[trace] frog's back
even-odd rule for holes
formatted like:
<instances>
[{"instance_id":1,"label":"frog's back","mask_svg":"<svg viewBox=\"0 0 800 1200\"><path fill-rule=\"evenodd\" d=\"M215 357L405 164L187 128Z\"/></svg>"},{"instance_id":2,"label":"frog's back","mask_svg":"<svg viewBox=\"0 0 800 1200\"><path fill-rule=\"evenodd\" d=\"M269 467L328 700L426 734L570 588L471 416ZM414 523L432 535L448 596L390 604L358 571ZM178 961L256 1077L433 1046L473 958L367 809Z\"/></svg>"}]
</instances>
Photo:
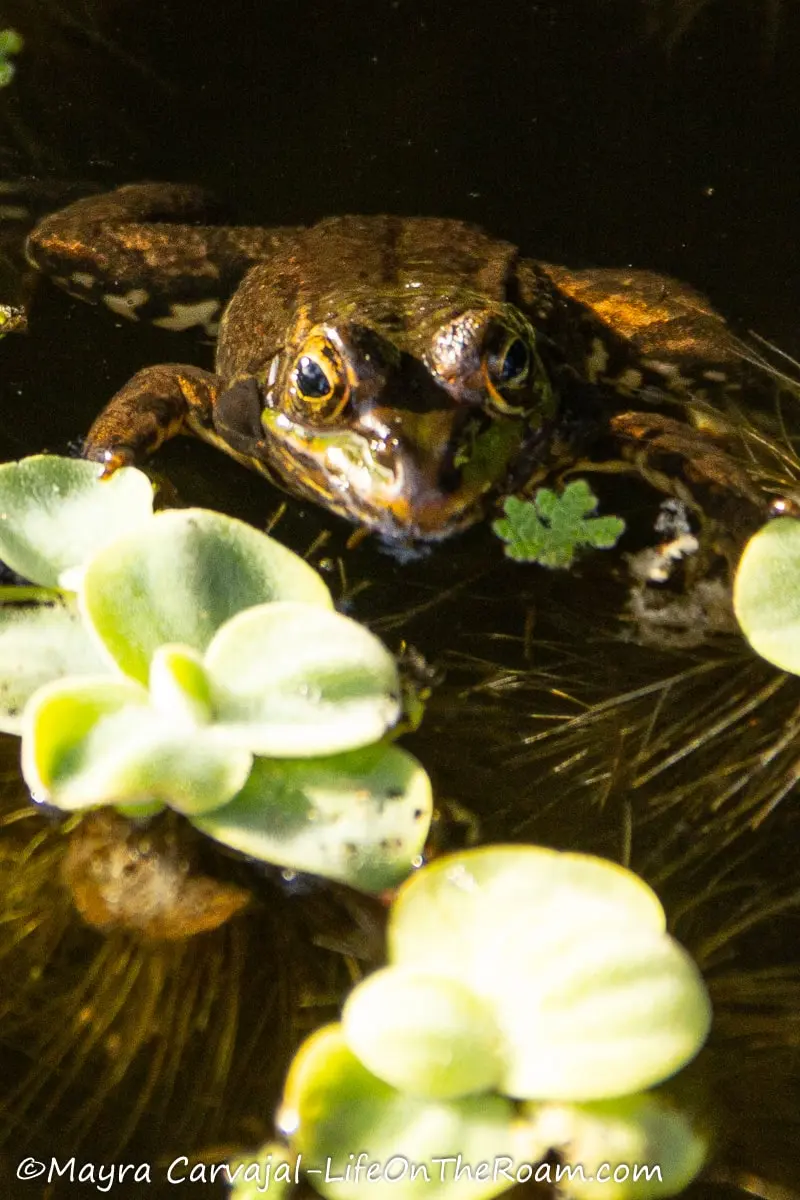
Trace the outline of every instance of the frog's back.
<instances>
[{"instance_id":1,"label":"frog's back","mask_svg":"<svg viewBox=\"0 0 800 1200\"><path fill-rule=\"evenodd\" d=\"M511 244L491 237L475 225L451 219L376 215L330 217L295 232L291 239L270 249L243 281L228 310L221 332L217 365L220 375L229 378L255 367L249 356L257 345L267 355L284 340L287 328L301 322L310 326L331 320L354 319L389 332L397 346L412 351L420 330L435 313L478 296L484 302L503 302L517 252Z\"/></svg>"},{"instance_id":2,"label":"frog's back","mask_svg":"<svg viewBox=\"0 0 800 1200\"><path fill-rule=\"evenodd\" d=\"M362 282L377 289L468 286L493 299L502 299L507 274L516 254L515 248L507 242L491 237L476 225L448 218L377 215L373 216L344 216L325 218L298 234L298 262L313 273L315 285L323 290L335 291L344 279Z\"/></svg>"}]
</instances>

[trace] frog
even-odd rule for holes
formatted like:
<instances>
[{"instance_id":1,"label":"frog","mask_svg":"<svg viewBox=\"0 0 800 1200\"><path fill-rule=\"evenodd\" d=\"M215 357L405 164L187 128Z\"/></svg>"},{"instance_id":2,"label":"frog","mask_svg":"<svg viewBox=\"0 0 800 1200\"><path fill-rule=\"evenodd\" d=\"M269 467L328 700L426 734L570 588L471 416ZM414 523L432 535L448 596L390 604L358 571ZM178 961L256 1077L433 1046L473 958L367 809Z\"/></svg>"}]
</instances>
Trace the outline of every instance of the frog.
<instances>
[{"instance_id":1,"label":"frog","mask_svg":"<svg viewBox=\"0 0 800 1200\"><path fill-rule=\"evenodd\" d=\"M747 473L728 453L715 422L687 422L687 403L700 404L747 389L749 365L733 332L702 294L668 276L632 268L569 268L526 257L515 246L465 221L443 217L330 216L309 225L266 227L220 223L204 191L189 184L140 183L81 198L40 220L27 239L27 261L69 294L131 321L149 321L166 330L198 329L216 341L214 369L176 363L145 366L113 395L88 432L83 453L107 474L146 458L179 432L201 437L295 496L314 502L388 542L417 544L442 540L478 522L499 498L571 460L602 434L616 440L620 461L634 462L658 482L669 478L654 462L680 460L684 469L759 510L764 506Z\"/></svg>"}]
</instances>

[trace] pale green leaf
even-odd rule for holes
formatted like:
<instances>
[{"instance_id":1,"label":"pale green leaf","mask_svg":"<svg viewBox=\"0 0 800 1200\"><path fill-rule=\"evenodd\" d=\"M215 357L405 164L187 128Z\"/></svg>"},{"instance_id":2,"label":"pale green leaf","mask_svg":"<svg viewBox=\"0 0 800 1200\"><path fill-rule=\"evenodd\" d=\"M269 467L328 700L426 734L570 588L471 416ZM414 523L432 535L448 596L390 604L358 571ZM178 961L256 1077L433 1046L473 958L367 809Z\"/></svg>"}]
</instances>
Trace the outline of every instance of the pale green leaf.
<instances>
[{"instance_id":1,"label":"pale green leaf","mask_svg":"<svg viewBox=\"0 0 800 1200\"><path fill-rule=\"evenodd\" d=\"M388 967L369 976L352 991L342 1013L342 1026L347 1043L364 1065L382 1080L403 1091L434 1098L450 1098L491 1091L504 1076L504 1045L490 1008L471 989L453 979L404 967Z\"/></svg>"},{"instance_id":2,"label":"pale green leaf","mask_svg":"<svg viewBox=\"0 0 800 1200\"><path fill-rule=\"evenodd\" d=\"M152 487L145 474L133 468L123 468L107 480L101 480L99 465L83 460L41 455L0 466L0 558L23 578L47 587L67 586L61 582L63 574L79 567L110 541L147 523L152 515Z\"/></svg>"},{"instance_id":3,"label":"pale green leaf","mask_svg":"<svg viewBox=\"0 0 800 1200\"><path fill-rule=\"evenodd\" d=\"M47 605L0 607L0 731L21 734L23 708L30 698L41 686L66 676L96 675L106 671L116 675L115 669L109 666L85 628L75 608L69 604L56 603Z\"/></svg>"},{"instance_id":4,"label":"pale green leaf","mask_svg":"<svg viewBox=\"0 0 800 1200\"><path fill-rule=\"evenodd\" d=\"M679 1195L700 1172L709 1152L709 1139L663 1089L609 1100L583 1104L546 1103L526 1106L526 1115L531 1124L534 1141L552 1147L572 1174L561 1181L560 1190L570 1200L648 1200ZM634 1178L634 1167L647 1169Z\"/></svg>"},{"instance_id":5,"label":"pale green leaf","mask_svg":"<svg viewBox=\"0 0 800 1200\"><path fill-rule=\"evenodd\" d=\"M167 645L157 648L150 665L150 698L154 708L175 728L195 729L201 725L209 724L212 718L212 710L210 684L200 654L184 646Z\"/></svg>"},{"instance_id":6,"label":"pale green leaf","mask_svg":"<svg viewBox=\"0 0 800 1200\"><path fill-rule=\"evenodd\" d=\"M242 745L258 754L279 757L315 757L353 749L378 741L400 714L400 686L395 659L374 635L351 619L319 607L287 602L262 605L239 614L221 628L207 650L205 664L211 684L216 721L232 744Z\"/></svg>"},{"instance_id":7,"label":"pale green leaf","mask_svg":"<svg viewBox=\"0 0 800 1200\"><path fill-rule=\"evenodd\" d=\"M705 988L693 962L664 932L664 911L651 890L631 872L600 859L530 847L500 847L468 851L441 859L403 885L393 907L388 930L389 962L447 976L467 986L490 1007L504 1040L507 1066L499 1086L502 1093L522 1098L596 1099L619 1095L653 1085L678 1070L698 1051L708 1032L711 1012Z\"/></svg>"},{"instance_id":8,"label":"pale green leaf","mask_svg":"<svg viewBox=\"0 0 800 1200\"><path fill-rule=\"evenodd\" d=\"M392 907L388 930L389 961L445 973L469 983L483 972L484 954L501 944L512 958L520 948L534 943L543 954L573 926L581 930L619 926L661 932L667 927L664 910L655 894L637 875L610 861L589 855L561 852L537 846L493 845L451 854L434 861L401 888Z\"/></svg>"},{"instance_id":9,"label":"pale green leaf","mask_svg":"<svg viewBox=\"0 0 800 1200\"><path fill-rule=\"evenodd\" d=\"M41 688L26 707L22 725L22 772L35 800L52 802L53 793L82 767L83 745L92 735L99 722L105 718L148 705L148 692L128 679L92 676L81 679L60 680ZM87 800L68 803L64 807L84 807L104 801L93 796Z\"/></svg>"},{"instance_id":10,"label":"pale green leaf","mask_svg":"<svg viewBox=\"0 0 800 1200\"><path fill-rule=\"evenodd\" d=\"M38 691L26 709L23 725L23 774L35 798L69 810L103 804L150 805L157 800L187 814L201 813L226 802L241 789L249 773L252 759L248 753L220 744L211 731L200 729L193 735L171 726L162 715L148 706L148 692L130 680L109 680L105 678L58 682Z\"/></svg>"},{"instance_id":11,"label":"pale green leaf","mask_svg":"<svg viewBox=\"0 0 800 1200\"><path fill-rule=\"evenodd\" d=\"M446 1101L427 1100L394 1089L367 1070L347 1047L340 1026L325 1026L301 1046L289 1071L278 1124L288 1136L316 1190L332 1200L386 1200L400 1196L405 1200L484 1200L507 1190L520 1157L513 1105L498 1095L485 1095ZM353 1154L361 1161L357 1174ZM455 1175L459 1165L469 1168Z\"/></svg>"},{"instance_id":12,"label":"pale green leaf","mask_svg":"<svg viewBox=\"0 0 800 1200\"><path fill-rule=\"evenodd\" d=\"M750 539L741 557L735 579L733 597L736 617L749 643L760 656L784 670L800 675L800 521L786 517L771 521Z\"/></svg>"},{"instance_id":13,"label":"pale green leaf","mask_svg":"<svg viewBox=\"0 0 800 1200\"><path fill-rule=\"evenodd\" d=\"M396 885L411 872L425 844L432 811L430 779L416 760L396 746L379 745L328 758L300 760L256 759L244 790L227 806L194 821L198 828L216 840L254 858L348 883L365 891L378 892Z\"/></svg>"},{"instance_id":14,"label":"pale green leaf","mask_svg":"<svg viewBox=\"0 0 800 1200\"><path fill-rule=\"evenodd\" d=\"M507 1065L499 1090L516 1098L580 1100L607 1099L645 1089L672 1076L697 1054L708 1034L711 1020L710 1002L699 972L689 956L669 936L628 927L584 930L577 927L565 930L561 939L547 938L546 951L535 935L509 959L507 942L485 947L481 976L473 979L473 988L491 1008L505 1042Z\"/></svg>"},{"instance_id":15,"label":"pale green leaf","mask_svg":"<svg viewBox=\"0 0 800 1200\"><path fill-rule=\"evenodd\" d=\"M242 610L271 601L294 600L326 608L333 607L329 591L316 572L291 551L245 523L208 510L190 509L158 513L147 526L119 540L92 561L86 572L81 592L83 610L108 652L128 675L145 683L151 659L159 645L180 643L203 653L221 626Z\"/></svg>"}]
</instances>

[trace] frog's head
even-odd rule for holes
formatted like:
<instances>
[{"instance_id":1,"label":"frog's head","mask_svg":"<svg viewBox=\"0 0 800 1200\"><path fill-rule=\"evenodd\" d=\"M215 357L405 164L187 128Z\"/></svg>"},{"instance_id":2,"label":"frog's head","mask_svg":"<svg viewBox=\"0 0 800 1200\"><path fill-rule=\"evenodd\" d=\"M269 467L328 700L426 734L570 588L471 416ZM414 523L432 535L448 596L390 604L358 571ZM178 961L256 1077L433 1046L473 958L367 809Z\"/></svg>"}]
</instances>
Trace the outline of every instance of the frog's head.
<instances>
[{"instance_id":1,"label":"frog's head","mask_svg":"<svg viewBox=\"0 0 800 1200\"><path fill-rule=\"evenodd\" d=\"M474 523L483 515L488 496L501 490L517 455L536 429L554 412L553 393L537 351L534 331L516 307L503 303L482 303L473 296L443 303L440 295L428 306L417 296L412 329L396 310L373 302L367 316L363 303L342 306L322 320L299 319L278 349L254 370L241 371L221 398L214 416L217 434L235 451L295 494L301 494L391 540L441 539Z\"/></svg>"}]
</instances>

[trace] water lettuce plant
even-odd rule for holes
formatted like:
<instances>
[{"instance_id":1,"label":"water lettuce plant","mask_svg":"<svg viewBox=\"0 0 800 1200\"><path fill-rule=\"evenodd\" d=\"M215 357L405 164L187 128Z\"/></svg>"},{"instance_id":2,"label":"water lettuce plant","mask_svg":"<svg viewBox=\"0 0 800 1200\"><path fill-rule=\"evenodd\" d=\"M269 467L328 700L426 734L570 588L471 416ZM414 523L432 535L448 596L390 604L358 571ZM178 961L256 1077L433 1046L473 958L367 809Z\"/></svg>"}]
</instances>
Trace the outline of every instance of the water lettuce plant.
<instances>
[{"instance_id":1,"label":"water lettuce plant","mask_svg":"<svg viewBox=\"0 0 800 1200\"><path fill-rule=\"evenodd\" d=\"M711 1010L705 987L693 961L667 933L664 912L655 894L635 875L603 859L534 847L490 846L441 858L404 883L395 898L388 925L388 966L359 983L345 1003L341 1023L318 1030L300 1049L288 1075L279 1123L321 1194L334 1200L389 1196L403 1178L403 1196L490 1197L525 1179L554 1149L583 1173L563 1190L573 1197L634 1198L677 1194L701 1168L707 1148L705 1139L663 1091L649 1091L679 1071L700 1050L710 1028ZM354 1148L370 1163L395 1163L400 1175L352 1170ZM659 1167L646 1178L614 1169L635 1163ZM603 1162L611 1164L611 1178L594 1178Z\"/></svg>"},{"instance_id":2,"label":"water lettuce plant","mask_svg":"<svg viewBox=\"0 0 800 1200\"><path fill-rule=\"evenodd\" d=\"M107 804L141 818L168 804L214 839L255 857L378 892L401 881L417 860L427 835L432 805L430 783L420 764L386 738L401 714L400 681L393 656L368 630L334 611L330 592L316 572L289 550L243 522L198 508L152 514L152 490L145 475L130 468L101 483L96 465L45 455L0 467L0 558L28 582L0 592L0 729L22 736L22 771L34 799L71 811Z\"/></svg>"},{"instance_id":3,"label":"water lettuce plant","mask_svg":"<svg viewBox=\"0 0 800 1200\"><path fill-rule=\"evenodd\" d=\"M746 546L737 569L734 585L734 608L737 619L749 643L759 655L780 668L795 674L800 674L800 521L790 517L780 517L767 524L752 537Z\"/></svg>"},{"instance_id":4,"label":"water lettuce plant","mask_svg":"<svg viewBox=\"0 0 800 1200\"><path fill-rule=\"evenodd\" d=\"M17 31L11 28L0 29L0 88L7 86L13 80L16 69L12 59L23 50L23 39Z\"/></svg>"},{"instance_id":5,"label":"water lettuce plant","mask_svg":"<svg viewBox=\"0 0 800 1200\"><path fill-rule=\"evenodd\" d=\"M493 531L506 543L505 550L507 556L522 562L535 562L551 568L570 568L579 548L612 548L626 528L624 521L616 516L602 517L594 516L598 501L585 480L579 479L568 484L559 495L547 487L538 489L532 500L511 496L504 501L504 516L493 523Z\"/></svg>"}]
</instances>

